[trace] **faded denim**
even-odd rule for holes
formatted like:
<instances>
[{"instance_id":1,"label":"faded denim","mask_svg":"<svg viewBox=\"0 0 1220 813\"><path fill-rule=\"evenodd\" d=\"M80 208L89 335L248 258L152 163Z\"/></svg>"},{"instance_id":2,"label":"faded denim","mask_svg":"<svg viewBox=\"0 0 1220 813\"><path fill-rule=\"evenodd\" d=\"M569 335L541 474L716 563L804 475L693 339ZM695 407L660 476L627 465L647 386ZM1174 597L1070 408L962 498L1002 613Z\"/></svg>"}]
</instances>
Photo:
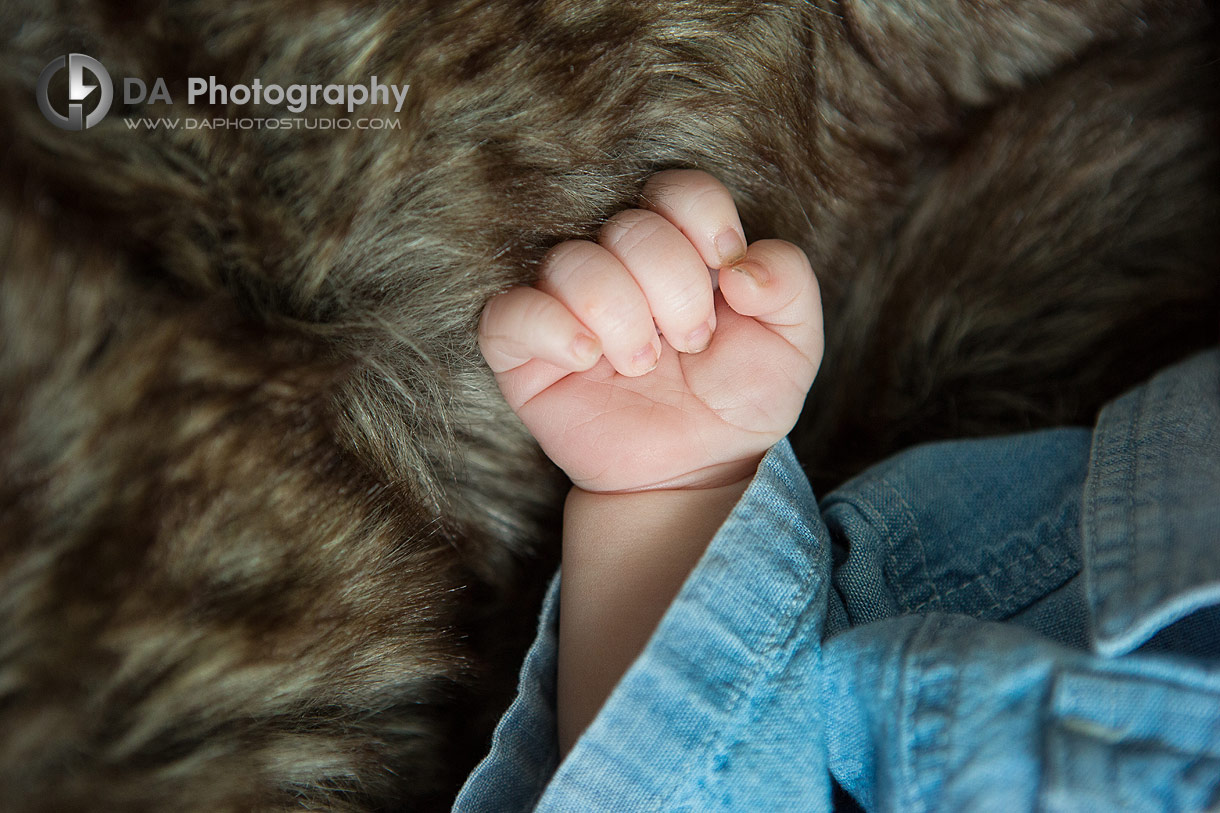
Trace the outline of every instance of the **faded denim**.
<instances>
[{"instance_id":1,"label":"faded denim","mask_svg":"<svg viewBox=\"0 0 1220 813\"><path fill-rule=\"evenodd\" d=\"M1072 428L919 447L882 463L817 503L786 441L769 451L751 485L711 543L649 642L565 761L557 766L554 717L558 576L546 597L537 638L522 667L518 696L499 723L489 754L471 775L454 805L460 811L831 810L837 785L867 810L1205 810L1220 807L1220 353L1212 351L1184 361L1104 408L1093 431Z\"/></svg>"}]
</instances>

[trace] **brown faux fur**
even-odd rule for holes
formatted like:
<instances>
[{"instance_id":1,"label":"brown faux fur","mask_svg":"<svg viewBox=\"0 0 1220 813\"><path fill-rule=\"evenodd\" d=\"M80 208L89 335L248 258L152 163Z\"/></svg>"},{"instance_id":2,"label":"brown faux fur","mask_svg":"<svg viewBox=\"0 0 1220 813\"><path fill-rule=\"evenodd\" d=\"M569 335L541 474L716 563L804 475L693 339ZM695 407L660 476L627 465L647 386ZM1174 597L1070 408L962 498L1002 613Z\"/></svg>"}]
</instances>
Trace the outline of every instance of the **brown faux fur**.
<instances>
[{"instance_id":1,"label":"brown faux fur","mask_svg":"<svg viewBox=\"0 0 1220 813\"><path fill-rule=\"evenodd\" d=\"M0 810L440 809L484 746L533 623L539 586L553 568L561 483L499 398L474 344L476 316L490 294L531 278L538 257L559 239L590 235L608 213L635 202L643 179L658 169L688 165L714 173L736 193L748 236L792 239L808 252L823 286L828 332L827 357L795 439L818 489L913 441L1088 420L1099 405L1158 366L1215 339L1220 306L1217 63L1208 8L1200 2L714 2L243 3L30 3L0 6L0 179ZM130 131L123 116L185 114L236 117L240 108L185 110L185 77L215 75L223 82L361 82L371 76L412 86L397 131ZM99 58L115 77L167 77L175 108L120 109L86 132L57 131L38 113L33 86L50 58L75 50Z\"/></svg>"}]
</instances>

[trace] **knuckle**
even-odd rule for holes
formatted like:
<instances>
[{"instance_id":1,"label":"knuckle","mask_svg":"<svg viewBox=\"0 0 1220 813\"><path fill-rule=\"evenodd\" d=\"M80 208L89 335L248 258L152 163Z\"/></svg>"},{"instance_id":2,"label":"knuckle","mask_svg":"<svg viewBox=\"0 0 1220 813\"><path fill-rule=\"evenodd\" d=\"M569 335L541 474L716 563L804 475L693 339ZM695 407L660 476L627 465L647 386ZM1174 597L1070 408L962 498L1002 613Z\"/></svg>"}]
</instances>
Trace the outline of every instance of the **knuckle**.
<instances>
[{"instance_id":1,"label":"knuckle","mask_svg":"<svg viewBox=\"0 0 1220 813\"><path fill-rule=\"evenodd\" d=\"M666 193L666 204L675 215L684 221L694 223L705 221L718 221L736 213L736 207L731 194L721 182L705 172L694 170L686 170L684 174L671 180Z\"/></svg>"},{"instance_id":2,"label":"knuckle","mask_svg":"<svg viewBox=\"0 0 1220 813\"><path fill-rule=\"evenodd\" d=\"M726 208L736 211L731 196L722 184L710 176L704 175L698 180L691 183L686 194L686 211L692 215L701 211L715 211L719 208Z\"/></svg>"},{"instance_id":3,"label":"knuckle","mask_svg":"<svg viewBox=\"0 0 1220 813\"><path fill-rule=\"evenodd\" d=\"M594 322L599 326L599 330L617 334L627 332L640 320L639 308L634 307L632 303L621 297L593 298L585 304L583 310L589 320Z\"/></svg>"},{"instance_id":4,"label":"knuckle","mask_svg":"<svg viewBox=\"0 0 1220 813\"><path fill-rule=\"evenodd\" d=\"M599 232L599 242L618 257L626 257L647 246L651 239L666 228L670 224L664 218L654 212L644 210L634 209L620 212L609 219Z\"/></svg>"},{"instance_id":5,"label":"knuckle","mask_svg":"<svg viewBox=\"0 0 1220 813\"><path fill-rule=\"evenodd\" d=\"M589 241L579 240L570 240L559 244L550 249L542 260L539 276L544 283L556 286L562 286L580 278L582 274L597 257L597 246Z\"/></svg>"},{"instance_id":6,"label":"knuckle","mask_svg":"<svg viewBox=\"0 0 1220 813\"><path fill-rule=\"evenodd\" d=\"M532 297L527 301L523 303L517 316L524 327L545 325L555 321L562 315L556 308L557 303L549 298L539 297Z\"/></svg>"},{"instance_id":7,"label":"knuckle","mask_svg":"<svg viewBox=\"0 0 1220 813\"><path fill-rule=\"evenodd\" d=\"M700 322L706 319L711 308L710 286L701 286L692 284L680 287L667 297L665 306L668 318L685 321Z\"/></svg>"}]
</instances>

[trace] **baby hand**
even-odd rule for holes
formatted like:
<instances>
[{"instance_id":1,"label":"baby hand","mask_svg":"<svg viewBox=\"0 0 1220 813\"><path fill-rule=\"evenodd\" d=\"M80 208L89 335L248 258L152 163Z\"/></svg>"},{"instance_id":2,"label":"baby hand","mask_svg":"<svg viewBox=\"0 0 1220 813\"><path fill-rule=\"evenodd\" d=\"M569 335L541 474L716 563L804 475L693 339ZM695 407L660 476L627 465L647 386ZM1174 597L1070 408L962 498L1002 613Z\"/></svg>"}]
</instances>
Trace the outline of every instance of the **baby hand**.
<instances>
[{"instance_id":1,"label":"baby hand","mask_svg":"<svg viewBox=\"0 0 1220 813\"><path fill-rule=\"evenodd\" d=\"M792 429L820 362L823 348L821 308L817 282L802 251L779 239L758 241L746 248L736 208L728 191L707 173L677 169L654 175L644 189L649 210L627 210L609 219L596 242L568 241L557 246L544 257L537 286L514 288L490 300L483 314L479 334L480 347L505 397L545 451L580 489L597 492L622 492L669 488L707 488L735 482L752 474L765 451Z\"/></svg>"}]
</instances>

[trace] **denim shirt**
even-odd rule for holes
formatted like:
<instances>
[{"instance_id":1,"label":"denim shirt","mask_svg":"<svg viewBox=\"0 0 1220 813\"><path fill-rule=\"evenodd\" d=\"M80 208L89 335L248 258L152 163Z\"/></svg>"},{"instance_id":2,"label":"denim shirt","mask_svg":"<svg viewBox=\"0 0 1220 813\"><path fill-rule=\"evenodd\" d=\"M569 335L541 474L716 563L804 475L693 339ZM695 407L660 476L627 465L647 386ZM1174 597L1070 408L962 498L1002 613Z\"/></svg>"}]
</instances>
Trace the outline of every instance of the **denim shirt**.
<instances>
[{"instance_id":1,"label":"denim shirt","mask_svg":"<svg viewBox=\"0 0 1220 813\"><path fill-rule=\"evenodd\" d=\"M546 597L537 636L521 670L518 695L498 725L489 754L469 777L454 806L459 811L831 810L842 789L868 810L1202 810L1220 807L1220 351L1186 360L1104 408L1093 431L1072 428L919 447L881 463L817 504L787 441L769 451L748 489L709 545L644 649L562 764L556 756L555 718L558 576Z\"/></svg>"}]
</instances>

